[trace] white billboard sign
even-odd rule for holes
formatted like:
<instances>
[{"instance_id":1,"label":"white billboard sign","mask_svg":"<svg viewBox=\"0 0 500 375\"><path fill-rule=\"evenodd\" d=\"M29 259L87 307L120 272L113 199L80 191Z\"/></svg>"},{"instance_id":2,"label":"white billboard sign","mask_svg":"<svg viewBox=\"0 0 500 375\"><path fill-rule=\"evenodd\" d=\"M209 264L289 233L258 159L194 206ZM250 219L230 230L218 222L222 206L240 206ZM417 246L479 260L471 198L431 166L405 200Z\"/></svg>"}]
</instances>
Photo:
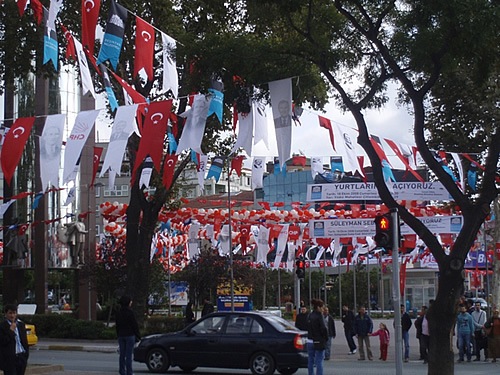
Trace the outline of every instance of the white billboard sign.
<instances>
[{"instance_id":1,"label":"white billboard sign","mask_svg":"<svg viewBox=\"0 0 500 375\"><path fill-rule=\"evenodd\" d=\"M307 201L311 202L320 201L373 201L371 200L381 201L374 182L348 182L346 183L312 184L308 184L307 191ZM387 184L391 192L396 200L450 200L449 193L440 182L392 182Z\"/></svg>"}]
</instances>

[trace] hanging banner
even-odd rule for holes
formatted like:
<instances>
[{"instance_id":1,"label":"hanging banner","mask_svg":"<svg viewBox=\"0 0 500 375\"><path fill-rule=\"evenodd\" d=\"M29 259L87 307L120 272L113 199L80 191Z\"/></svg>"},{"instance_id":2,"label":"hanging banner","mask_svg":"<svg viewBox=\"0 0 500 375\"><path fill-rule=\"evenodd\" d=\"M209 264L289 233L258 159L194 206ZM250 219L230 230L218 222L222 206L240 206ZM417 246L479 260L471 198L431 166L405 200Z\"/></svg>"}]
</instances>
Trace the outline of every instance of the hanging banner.
<instances>
[{"instance_id":1,"label":"hanging banner","mask_svg":"<svg viewBox=\"0 0 500 375\"><path fill-rule=\"evenodd\" d=\"M373 217L364 219L341 219L309 220L310 237L315 238L353 237L364 236L375 236L375 225ZM440 233L455 234L460 232L463 224L463 216L433 216L431 217L421 217L417 218L433 233ZM404 222L400 228L401 235L416 233L408 226Z\"/></svg>"},{"instance_id":2,"label":"hanging banner","mask_svg":"<svg viewBox=\"0 0 500 375\"><path fill-rule=\"evenodd\" d=\"M56 114L47 116L41 136L39 140L40 144L39 150L40 166L40 175L43 191L51 185L54 186L59 187L59 171L60 165L63 134L66 115L62 114Z\"/></svg>"},{"instance_id":3,"label":"hanging banner","mask_svg":"<svg viewBox=\"0 0 500 375\"><path fill-rule=\"evenodd\" d=\"M348 183L314 184L309 184L307 188L307 202L322 201L342 201L346 200L363 201L371 201L369 200L381 201L374 182L350 182ZM447 200L451 199L450 194L440 182L394 182L392 183L387 183L392 192L395 200Z\"/></svg>"}]
</instances>

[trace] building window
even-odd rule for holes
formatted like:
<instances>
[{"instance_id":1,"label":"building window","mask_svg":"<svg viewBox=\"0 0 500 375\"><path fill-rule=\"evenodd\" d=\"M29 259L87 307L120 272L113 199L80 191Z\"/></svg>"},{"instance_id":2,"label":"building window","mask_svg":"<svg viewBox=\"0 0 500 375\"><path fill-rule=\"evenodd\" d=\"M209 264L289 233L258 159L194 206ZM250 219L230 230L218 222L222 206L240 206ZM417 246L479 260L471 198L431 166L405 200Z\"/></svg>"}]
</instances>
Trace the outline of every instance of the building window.
<instances>
[{"instance_id":1,"label":"building window","mask_svg":"<svg viewBox=\"0 0 500 375\"><path fill-rule=\"evenodd\" d=\"M127 185L121 185L119 186L114 186L113 190L108 189L104 189L104 197L109 197L128 196L129 194L129 186Z\"/></svg>"}]
</instances>

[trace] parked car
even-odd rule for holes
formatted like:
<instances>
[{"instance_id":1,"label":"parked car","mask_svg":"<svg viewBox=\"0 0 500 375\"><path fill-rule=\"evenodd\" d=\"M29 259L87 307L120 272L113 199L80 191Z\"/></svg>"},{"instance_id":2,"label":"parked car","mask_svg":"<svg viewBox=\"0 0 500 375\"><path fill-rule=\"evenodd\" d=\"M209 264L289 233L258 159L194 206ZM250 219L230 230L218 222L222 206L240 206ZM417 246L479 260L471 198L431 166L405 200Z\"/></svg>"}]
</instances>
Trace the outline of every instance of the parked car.
<instances>
[{"instance_id":1,"label":"parked car","mask_svg":"<svg viewBox=\"0 0 500 375\"><path fill-rule=\"evenodd\" d=\"M36 333L36 329L35 325L25 323L27 336L28 345L31 346L36 345L38 342L38 338ZM36 310L36 305L34 304L19 304L18 307L18 315L34 315L34 314Z\"/></svg>"},{"instance_id":2,"label":"parked car","mask_svg":"<svg viewBox=\"0 0 500 375\"><path fill-rule=\"evenodd\" d=\"M181 370L188 372L198 367L250 369L253 374L260 375L269 375L274 373L276 369L282 374L293 374L300 368L307 368L307 333L299 330L287 321L273 314L261 312L218 312L207 315L178 332L152 335L143 338L134 350L134 360L146 364L150 372L157 373L164 373L171 367L179 366Z\"/></svg>"}]
</instances>

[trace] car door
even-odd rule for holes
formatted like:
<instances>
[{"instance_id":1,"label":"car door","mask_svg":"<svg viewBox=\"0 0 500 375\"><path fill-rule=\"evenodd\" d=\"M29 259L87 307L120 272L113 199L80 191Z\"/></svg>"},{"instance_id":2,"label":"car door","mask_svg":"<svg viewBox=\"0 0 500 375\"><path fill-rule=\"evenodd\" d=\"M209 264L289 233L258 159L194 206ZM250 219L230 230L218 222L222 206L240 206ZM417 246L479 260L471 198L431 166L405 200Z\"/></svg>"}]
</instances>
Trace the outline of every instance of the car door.
<instances>
[{"instance_id":1,"label":"car door","mask_svg":"<svg viewBox=\"0 0 500 375\"><path fill-rule=\"evenodd\" d=\"M254 352L257 347L260 340L258 339L263 333L263 327L252 315L246 315L234 314L229 317L224 331L220 338L220 342L219 346L220 352L218 358L219 367L242 368L246 368L249 362L250 354Z\"/></svg>"},{"instance_id":2,"label":"car door","mask_svg":"<svg viewBox=\"0 0 500 375\"><path fill-rule=\"evenodd\" d=\"M219 351L219 346L222 329L225 321L225 316L219 315L208 316L201 319L187 331L179 337L175 344L171 345L169 349L172 365L183 366L212 367L216 366L217 358Z\"/></svg>"}]
</instances>

